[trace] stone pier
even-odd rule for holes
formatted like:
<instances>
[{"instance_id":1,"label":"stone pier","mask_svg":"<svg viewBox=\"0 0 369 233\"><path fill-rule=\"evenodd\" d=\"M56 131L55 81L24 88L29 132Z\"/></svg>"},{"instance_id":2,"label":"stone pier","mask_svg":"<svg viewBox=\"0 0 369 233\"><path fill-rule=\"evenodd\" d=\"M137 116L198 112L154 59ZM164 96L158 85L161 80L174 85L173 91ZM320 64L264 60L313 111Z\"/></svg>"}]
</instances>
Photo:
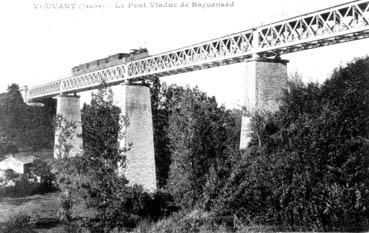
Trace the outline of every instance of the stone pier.
<instances>
[{"instance_id":1,"label":"stone pier","mask_svg":"<svg viewBox=\"0 0 369 233\"><path fill-rule=\"evenodd\" d=\"M82 127L81 116L80 104L80 100L78 96L61 95L56 97L57 101L57 125L55 133L54 158L59 158L79 156L83 155Z\"/></svg>"},{"instance_id":2,"label":"stone pier","mask_svg":"<svg viewBox=\"0 0 369 233\"><path fill-rule=\"evenodd\" d=\"M115 89L114 98L118 98L117 101L120 108L121 108L121 116L127 120L123 125L120 135L120 147L123 148L125 147L129 149L126 154L126 163L120 172L125 175L129 182L129 184L137 184L142 185L147 190L151 192L156 191L156 172L154 151L153 130L150 90L146 85L127 84L125 83L119 86L119 89Z\"/></svg>"},{"instance_id":3,"label":"stone pier","mask_svg":"<svg viewBox=\"0 0 369 233\"><path fill-rule=\"evenodd\" d=\"M269 111L273 112L278 110L280 99L283 95L283 89L287 88L287 60L275 59L255 58L246 62L245 92L244 101L244 108L243 110L240 143L240 149L246 149L251 140L250 133L251 132L250 124L252 114L256 111Z\"/></svg>"}]
</instances>

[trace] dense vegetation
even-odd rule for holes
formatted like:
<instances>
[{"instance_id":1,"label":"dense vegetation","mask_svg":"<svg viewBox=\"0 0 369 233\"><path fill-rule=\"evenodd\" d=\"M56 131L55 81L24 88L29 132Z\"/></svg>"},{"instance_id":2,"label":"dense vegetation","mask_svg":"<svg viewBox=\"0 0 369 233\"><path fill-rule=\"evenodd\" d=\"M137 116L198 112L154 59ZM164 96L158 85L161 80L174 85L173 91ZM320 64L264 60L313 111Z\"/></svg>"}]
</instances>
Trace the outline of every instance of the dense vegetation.
<instances>
[{"instance_id":1,"label":"dense vegetation","mask_svg":"<svg viewBox=\"0 0 369 233\"><path fill-rule=\"evenodd\" d=\"M53 116L55 111L55 103L53 99L44 101L44 107L38 106L28 106L23 100L18 85L13 84L8 87L7 93L0 94L0 160L5 158L6 154L11 153L15 153L25 151L32 152L42 150L52 150L54 138L53 134L54 122ZM0 197L19 197L49 192L56 190L52 183L54 177L49 166L45 161L39 160L34 161L33 178L26 174L20 175L15 173L11 170L5 171L5 176L0 178L1 182L5 184L12 180L15 186L0 187ZM37 176L41 178L40 182L31 180Z\"/></svg>"},{"instance_id":2,"label":"dense vegetation","mask_svg":"<svg viewBox=\"0 0 369 233\"><path fill-rule=\"evenodd\" d=\"M42 194L57 191L54 183L55 177L51 171L51 167L45 162L40 160L35 160L35 166L33 170L33 177L30 177L29 174L19 174L10 169L5 170L4 177L0 177L0 182L3 184L8 184L12 181L14 185L0 186L0 198L9 197L17 198L18 197L23 197L38 194ZM36 177L41 178L38 181Z\"/></svg>"},{"instance_id":3,"label":"dense vegetation","mask_svg":"<svg viewBox=\"0 0 369 233\"><path fill-rule=\"evenodd\" d=\"M92 104L84 106L82 118L85 156L59 160L56 164L58 185L61 191L61 219L68 224L77 224L79 228L89 229L93 232L107 232L114 229L119 230L136 228L154 232L206 232L236 230L246 226L268 226L275 230L362 231L369 228L369 88L369 58L362 58L336 69L331 78L321 85L315 84L304 84L298 80L291 81L282 101L280 110L274 113L260 111L255 113L252 120L252 139L249 148L242 152L238 150L241 114L240 110L228 110L218 105L214 97L210 97L196 88L162 85L155 79L151 86L152 93L154 133L157 172L159 191L149 194L139 186L127 186L127 180L118 172L125 159L125 152L130 148L119 148L118 141L120 125L119 109L113 105L112 94L108 89L103 89L93 96ZM81 206L94 209L94 215L78 218L76 213ZM146 223L160 220L155 224Z\"/></svg>"},{"instance_id":4,"label":"dense vegetation","mask_svg":"<svg viewBox=\"0 0 369 233\"><path fill-rule=\"evenodd\" d=\"M54 122L53 116L55 115L55 102L53 99L49 99L44 102L44 107L34 106L29 106L24 102L20 93L18 85L13 84L8 87L8 92L0 95L0 157L7 153L14 153L20 151L37 151L43 149L53 149L54 138L53 134Z\"/></svg>"},{"instance_id":5,"label":"dense vegetation","mask_svg":"<svg viewBox=\"0 0 369 233\"><path fill-rule=\"evenodd\" d=\"M119 132L121 127L119 122L124 120L119 117L120 110L114 106L111 91L110 89L101 89L98 93L94 95L91 104L84 106L82 115L84 144L84 156L79 157L59 159L56 163L57 175L57 179L61 193L60 201L61 207L60 215L65 224L77 224L77 227L81 227L89 229L93 232L106 232L114 229L129 228L135 227L138 223L144 219L149 219L156 220L160 217L168 214L171 210L171 197L165 193L160 191L153 193L148 193L140 186L127 186L127 180L120 174L119 169L125 161L125 151L130 148L120 148L118 142ZM92 216L81 218L77 213L85 208L92 209L93 213ZM72 125L71 127L64 130L72 130Z\"/></svg>"},{"instance_id":6,"label":"dense vegetation","mask_svg":"<svg viewBox=\"0 0 369 233\"><path fill-rule=\"evenodd\" d=\"M323 84L304 84L296 80L289 83L289 91L286 91L280 110L276 113L256 112L253 118L253 137L250 147L241 154L234 145L238 143L237 135L231 135L226 132L237 132L233 115L217 107L215 102L201 93L196 94L196 90L184 89L175 87L165 99L164 103L174 103L163 109L169 109L167 133L169 139L171 164L166 187L185 211L195 208L211 213L209 217L221 223L234 226L235 219L245 224L285 226L289 229L306 230L362 230L368 228L369 204L368 194L369 190L369 140L369 58L356 60L345 67L337 68L330 79ZM231 122L229 131L225 128L226 122ZM178 97L172 99L177 93Z\"/></svg>"},{"instance_id":7,"label":"dense vegetation","mask_svg":"<svg viewBox=\"0 0 369 233\"><path fill-rule=\"evenodd\" d=\"M55 180L55 175L51 171L51 166L46 162L42 160L36 159L34 162L34 166L30 174L19 174L11 169L4 170L4 175L0 179L0 198L9 197L17 198L18 197L23 197L38 194L42 194L56 191L57 189L54 182Z\"/></svg>"},{"instance_id":8,"label":"dense vegetation","mask_svg":"<svg viewBox=\"0 0 369 233\"><path fill-rule=\"evenodd\" d=\"M174 85L169 86L163 85L164 86L153 90L154 101L157 94L159 102L154 104L154 123L156 148L157 174L159 178L159 185L169 191L180 205L186 208L193 207L199 203L209 207L212 197L216 191L216 177L222 176L226 168L228 159L226 154L230 150L235 150L238 146L240 130L240 121L235 119L241 116L240 111L234 110L235 111L226 110L223 106L219 107L214 97L210 97L196 88L193 89L181 87ZM166 161L160 164L159 161Z\"/></svg>"}]
</instances>

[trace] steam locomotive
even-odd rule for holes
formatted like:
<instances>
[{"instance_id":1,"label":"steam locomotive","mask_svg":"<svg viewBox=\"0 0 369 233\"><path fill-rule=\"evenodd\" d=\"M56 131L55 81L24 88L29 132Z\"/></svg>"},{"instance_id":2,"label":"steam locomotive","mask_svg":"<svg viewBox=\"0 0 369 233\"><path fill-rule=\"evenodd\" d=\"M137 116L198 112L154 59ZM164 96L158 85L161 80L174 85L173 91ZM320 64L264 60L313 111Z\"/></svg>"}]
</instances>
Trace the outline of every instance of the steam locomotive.
<instances>
[{"instance_id":1,"label":"steam locomotive","mask_svg":"<svg viewBox=\"0 0 369 233\"><path fill-rule=\"evenodd\" d=\"M148 51L146 48L142 48L138 49L133 49L128 53L120 53L109 56L108 57L96 60L76 66L72 68L72 72L73 76L75 76L94 71L110 67L121 64L130 62L144 58L149 56Z\"/></svg>"}]
</instances>

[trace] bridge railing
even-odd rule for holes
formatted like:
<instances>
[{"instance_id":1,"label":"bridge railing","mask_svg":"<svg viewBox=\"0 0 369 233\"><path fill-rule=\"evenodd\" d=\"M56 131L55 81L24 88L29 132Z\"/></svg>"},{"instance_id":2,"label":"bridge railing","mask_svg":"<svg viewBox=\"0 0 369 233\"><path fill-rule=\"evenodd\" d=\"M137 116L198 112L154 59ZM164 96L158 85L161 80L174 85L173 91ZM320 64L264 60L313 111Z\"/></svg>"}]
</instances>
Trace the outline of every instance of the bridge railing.
<instances>
[{"instance_id":1,"label":"bridge railing","mask_svg":"<svg viewBox=\"0 0 369 233\"><path fill-rule=\"evenodd\" d=\"M362 0L348 3L326 9L303 15L267 25L258 28L258 44L255 53L266 53L282 54L311 48L312 47L318 47L327 45L337 43L368 37L369 23L369 0Z\"/></svg>"},{"instance_id":2,"label":"bridge railing","mask_svg":"<svg viewBox=\"0 0 369 233\"><path fill-rule=\"evenodd\" d=\"M177 70L202 65L210 64L214 61L232 59L239 57L245 58L254 53L264 56L270 56L283 54L289 52L311 48L319 40L318 44L326 41L325 45L342 42L342 36L347 35L351 35L345 40L356 39L354 33L367 37L369 26L369 0L363 0L348 3L327 9L314 12L245 31L192 46L187 47L128 63L128 72L129 78L134 78L149 75L165 75L177 72Z\"/></svg>"},{"instance_id":3,"label":"bridge railing","mask_svg":"<svg viewBox=\"0 0 369 233\"><path fill-rule=\"evenodd\" d=\"M116 66L76 76L74 76L52 82L42 85L30 88L28 95L28 100L36 99L38 98L59 95L57 94L67 93L78 92L86 90L95 89L103 83L110 84L110 85L116 82L123 82L126 77L127 79L126 68L126 64L123 64Z\"/></svg>"},{"instance_id":4,"label":"bridge railing","mask_svg":"<svg viewBox=\"0 0 369 233\"><path fill-rule=\"evenodd\" d=\"M226 60L231 60L240 57L251 56L253 49L252 40L253 42L253 29L229 35L223 37L178 49L176 50L160 54L128 63L128 76L133 79L138 77L154 75L165 75L184 71L188 71L197 66L211 65L217 62L222 62Z\"/></svg>"},{"instance_id":5,"label":"bridge railing","mask_svg":"<svg viewBox=\"0 0 369 233\"><path fill-rule=\"evenodd\" d=\"M127 77L127 72L126 64L122 64L115 66L96 71L68 78L61 81L61 90L63 93L67 93L79 91L87 90L95 88L103 83L110 84L117 82L123 82Z\"/></svg>"},{"instance_id":6,"label":"bridge railing","mask_svg":"<svg viewBox=\"0 0 369 233\"><path fill-rule=\"evenodd\" d=\"M313 48L365 38L369 37L369 0L359 0L307 14L233 34L212 40L145 58L108 68L60 80L39 86L30 88L28 96L29 100L50 96L62 93L71 93L95 88L103 82L111 84L132 80L133 81L148 78L152 76L163 76L221 65L242 61L256 54L262 57L268 57Z\"/></svg>"},{"instance_id":7,"label":"bridge railing","mask_svg":"<svg viewBox=\"0 0 369 233\"><path fill-rule=\"evenodd\" d=\"M45 84L29 88L28 91L27 99L26 101L30 100L34 98L40 97L44 97L56 95L60 93L61 92L60 83L61 85L61 80L57 80L57 81L50 82Z\"/></svg>"}]
</instances>

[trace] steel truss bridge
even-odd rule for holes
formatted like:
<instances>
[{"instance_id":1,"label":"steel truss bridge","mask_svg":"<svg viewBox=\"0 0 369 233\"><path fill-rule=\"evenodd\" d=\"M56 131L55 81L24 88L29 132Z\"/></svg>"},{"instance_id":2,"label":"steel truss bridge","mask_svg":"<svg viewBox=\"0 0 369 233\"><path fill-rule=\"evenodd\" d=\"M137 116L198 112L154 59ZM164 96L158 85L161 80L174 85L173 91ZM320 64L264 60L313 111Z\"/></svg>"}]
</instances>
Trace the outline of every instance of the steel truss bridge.
<instances>
[{"instance_id":1,"label":"steel truss bridge","mask_svg":"<svg viewBox=\"0 0 369 233\"><path fill-rule=\"evenodd\" d=\"M122 82L135 81L181 73L218 66L241 62L254 56L263 57L270 57L345 42L362 39L369 37L369 0L359 0L321 10L276 22L200 43L174 50L104 69L55 81L27 89L25 99L29 101L36 101L42 98L94 89L104 82L109 85L115 85Z\"/></svg>"}]
</instances>

